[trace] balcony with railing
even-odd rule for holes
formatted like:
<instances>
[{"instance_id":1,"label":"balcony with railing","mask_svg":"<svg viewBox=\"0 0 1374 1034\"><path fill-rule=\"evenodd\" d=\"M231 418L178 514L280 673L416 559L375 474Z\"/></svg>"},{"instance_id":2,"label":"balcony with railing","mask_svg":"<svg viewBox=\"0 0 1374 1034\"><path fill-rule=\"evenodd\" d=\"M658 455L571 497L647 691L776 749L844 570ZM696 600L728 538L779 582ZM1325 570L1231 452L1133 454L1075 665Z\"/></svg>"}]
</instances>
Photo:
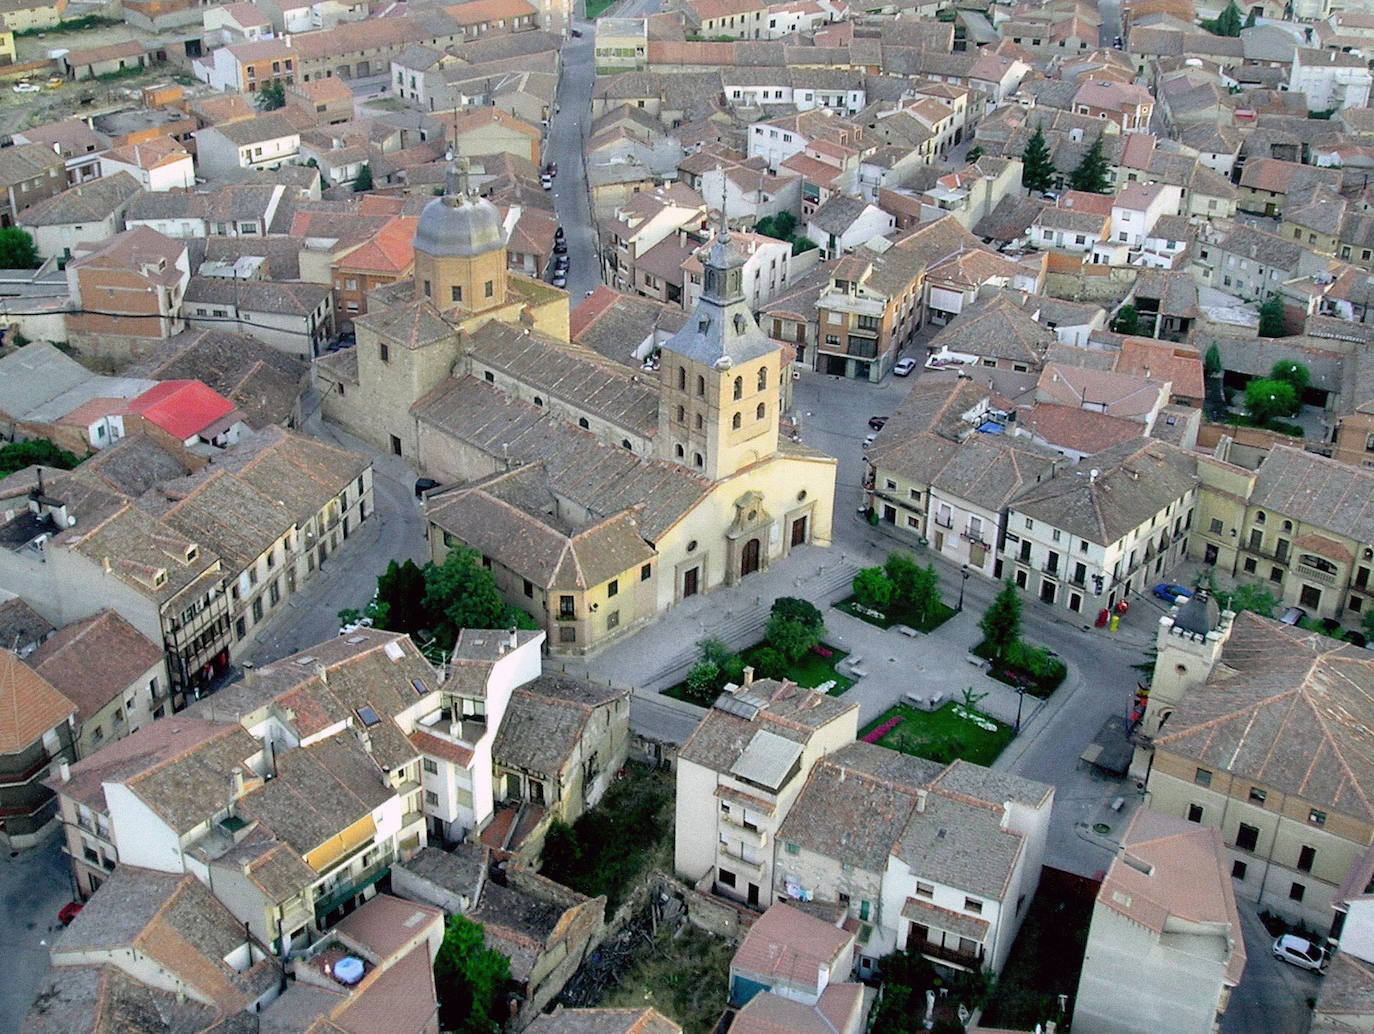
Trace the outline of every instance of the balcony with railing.
<instances>
[{"instance_id":1,"label":"balcony with railing","mask_svg":"<svg viewBox=\"0 0 1374 1034\"><path fill-rule=\"evenodd\" d=\"M753 824L747 824L732 813L722 813L722 820L729 834L737 838L744 844L751 847L761 849L768 844L768 831L764 830Z\"/></svg>"},{"instance_id":2,"label":"balcony with railing","mask_svg":"<svg viewBox=\"0 0 1374 1034\"><path fill-rule=\"evenodd\" d=\"M763 860L748 857L739 849L733 849L725 844L720 844L718 850L719 859L720 863L728 868L742 870L757 877L762 875L764 864Z\"/></svg>"},{"instance_id":3,"label":"balcony with railing","mask_svg":"<svg viewBox=\"0 0 1374 1034\"><path fill-rule=\"evenodd\" d=\"M978 951L970 953L956 948L951 948L932 941L913 942L907 946L930 958L957 967L978 971L982 968L983 953L981 944Z\"/></svg>"},{"instance_id":4,"label":"balcony with railing","mask_svg":"<svg viewBox=\"0 0 1374 1034\"><path fill-rule=\"evenodd\" d=\"M374 885L387 875L394 858L389 852L381 858L346 878L329 891L321 894L315 899L314 906L316 925L323 926L325 917L330 913Z\"/></svg>"},{"instance_id":5,"label":"balcony with railing","mask_svg":"<svg viewBox=\"0 0 1374 1034\"><path fill-rule=\"evenodd\" d=\"M1303 579L1312 581L1324 586L1333 587L1337 584L1337 575L1333 572L1328 572L1307 564L1300 560L1292 566L1293 573Z\"/></svg>"}]
</instances>

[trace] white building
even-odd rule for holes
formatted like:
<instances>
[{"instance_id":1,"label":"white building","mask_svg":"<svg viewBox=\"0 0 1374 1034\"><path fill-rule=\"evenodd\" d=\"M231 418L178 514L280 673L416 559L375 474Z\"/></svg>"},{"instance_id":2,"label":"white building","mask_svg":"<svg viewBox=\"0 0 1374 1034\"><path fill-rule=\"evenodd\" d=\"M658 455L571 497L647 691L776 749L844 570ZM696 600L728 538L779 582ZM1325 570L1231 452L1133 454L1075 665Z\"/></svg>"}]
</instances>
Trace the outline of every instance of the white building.
<instances>
[{"instance_id":1,"label":"white building","mask_svg":"<svg viewBox=\"0 0 1374 1034\"><path fill-rule=\"evenodd\" d=\"M275 168L296 157L300 148L300 133L285 116L278 112L270 112L253 118L218 126L210 126L195 132L198 166L202 176L222 175L241 168L258 169Z\"/></svg>"},{"instance_id":2,"label":"white building","mask_svg":"<svg viewBox=\"0 0 1374 1034\"><path fill-rule=\"evenodd\" d=\"M1363 108L1369 105L1370 88L1374 78L1365 59L1356 54L1299 47L1295 50L1288 86L1288 90L1305 94L1309 111L1327 111L1335 109Z\"/></svg>"},{"instance_id":3,"label":"white building","mask_svg":"<svg viewBox=\"0 0 1374 1034\"><path fill-rule=\"evenodd\" d=\"M789 272L792 260L791 243L755 233L733 231L729 238L746 257L743 269L743 286L750 311L759 312L768 301L789 283ZM684 284L684 308L691 311L700 296L703 267L697 255L693 254L683 266L687 274Z\"/></svg>"}]
</instances>

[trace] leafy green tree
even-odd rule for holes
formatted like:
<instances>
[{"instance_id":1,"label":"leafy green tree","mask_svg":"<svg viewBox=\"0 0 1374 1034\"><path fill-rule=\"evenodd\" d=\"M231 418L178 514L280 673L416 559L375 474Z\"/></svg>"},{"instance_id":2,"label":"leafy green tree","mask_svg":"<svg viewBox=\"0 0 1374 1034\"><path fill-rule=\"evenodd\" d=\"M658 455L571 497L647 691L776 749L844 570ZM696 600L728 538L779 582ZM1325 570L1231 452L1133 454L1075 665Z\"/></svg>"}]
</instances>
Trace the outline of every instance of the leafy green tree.
<instances>
[{"instance_id":1,"label":"leafy green tree","mask_svg":"<svg viewBox=\"0 0 1374 1034\"><path fill-rule=\"evenodd\" d=\"M491 572L480 565L480 554L473 549L460 547L451 550L441 565L427 565L424 571L425 585L423 603L428 622L441 646L447 650L455 643L459 631L464 628L489 629L507 627L513 616L512 611L503 601Z\"/></svg>"},{"instance_id":2,"label":"leafy green tree","mask_svg":"<svg viewBox=\"0 0 1374 1034\"><path fill-rule=\"evenodd\" d=\"M787 658L777 649L772 646L762 646L753 653L755 673L759 678L781 679L786 675L788 664ZM1374 614L1374 608L1369 612Z\"/></svg>"},{"instance_id":3,"label":"leafy green tree","mask_svg":"<svg viewBox=\"0 0 1374 1034\"><path fill-rule=\"evenodd\" d=\"M510 977L509 959L485 945L483 926L461 915L454 915L448 919L443 940L435 957L434 969L436 990L439 1001L439 1025L443 1030L467 1034L490 1034L500 1026L501 1004L499 999Z\"/></svg>"},{"instance_id":4,"label":"leafy green tree","mask_svg":"<svg viewBox=\"0 0 1374 1034\"><path fill-rule=\"evenodd\" d=\"M1234 0L1230 0L1227 6L1215 20L1215 33L1220 36L1239 37L1243 25L1242 15L1239 8Z\"/></svg>"},{"instance_id":5,"label":"leafy green tree","mask_svg":"<svg viewBox=\"0 0 1374 1034\"><path fill-rule=\"evenodd\" d=\"M924 568L915 563L908 555L894 552L885 561L884 570L893 587L893 599L896 604L911 614L919 621L927 620L940 602L938 576L931 563Z\"/></svg>"},{"instance_id":6,"label":"leafy green tree","mask_svg":"<svg viewBox=\"0 0 1374 1034\"><path fill-rule=\"evenodd\" d=\"M1259 328L1258 332L1260 336L1272 338L1285 336L1284 306L1281 298L1275 294L1264 301L1259 310Z\"/></svg>"},{"instance_id":7,"label":"leafy green tree","mask_svg":"<svg viewBox=\"0 0 1374 1034\"><path fill-rule=\"evenodd\" d=\"M1230 591L1219 591L1216 596L1219 605L1224 609L1238 613L1242 611L1250 611L1264 617L1273 617L1278 604L1276 599L1268 590L1257 584L1243 584Z\"/></svg>"},{"instance_id":8,"label":"leafy green tree","mask_svg":"<svg viewBox=\"0 0 1374 1034\"><path fill-rule=\"evenodd\" d=\"M1299 398L1310 382L1310 370L1303 364L1293 360L1280 360L1273 365L1270 374L1270 379L1286 382L1292 385Z\"/></svg>"},{"instance_id":9,"label":"leafy green tree","mask_svg":"<svg viewBox=\"0 0 1374 1034\"><path fill-rule=\"evenodd\" d=\"M884 612L892 601L894 588L893 584L881 566L862 569L852 580L852 591L858 603L865 607Z\"/></svg>"},{"instance_id":10,"label":"leafy green tree","mask_svg":"<svg viewBox=\"0 0 1374 1034\"><path fill-rule=\"evenodd\" d=\"M1107 194L1110 190L1110 167L1102 149L1103 135L1099 134L1071 175L1070 182L1071 189L1100 194Z\"/></svg>"},{"instance_id":11,"label":"leafy green tree","mask_svg":"<svg viewBox=\"0 0 1374 1034\"><path fill-rule=\"evenodd\" d=\"M699 654L701 662L713 664L719 667L723 666L734 653L723 640L713 637L708 637L698 643Z\"/></svg>"},{"instance_id":12,"label":"leafy green tree","mask_svg":"<svg viewBox=\"0 0 1374 1034\"><path fill-rule=\"evenodd\" d=\"M32 236L21 227L8 227L0 230L0 269L34 269L42 263Z\"/></svg>"},{"instance_id":13,"label":"leafy green tree","mask_svg":"<svg viewBox=\"0 0 1374 1034\"><path fill-rule=\"evenodd\" d=\"M984 154L983 149L979 146L975 145L966 152L966 161L970 163L976 162Z\"/></svg>"},{"instance_id":14,"label":"leafy green tree","mask_svg":"<svg viewBox=\"0 0 1374 1034\"><path fill-rule=\"evenodd\" d=\"M1253 27L1257 24L1258 11L1256 8L1252 8L1246 18L1244 24L1245 29Z\"/></svg>"},{"instance_id":15,"label":"leafy green tree","mask_svg":"<svg viewBox=\"0 0 1374 1034\"><path fill-rule=\"evenodd\" d=\"M696 663L689 671L685 681L687 691L694 701L704 704L709 703L720 690L722 683L722 675L720 666L714 662L702 660Z\"/></svg>"},{"instance_id":16,"label":"leafy green tree","mask_svg":"<svg viewBox=\"0 0 1374 1034\"><path fill-rule=\"evenodd\" d=\"M1042 192L1049 189L1054 180L1056 172L1042 126L1038 123L1021 156L1023 167L1021 185L1030 192Z\"/></svg>"},{"instance_id":17,"label":"leafy green tree","mask_svg":"<svg viewBox=\"0 0 1374 1034\"><path fill-rule=\"evenodd\" d=\"M373 189L374 184L372 171L369 163L365 163L361 167L352 185L353 192L365 192Z\"/></svg>"},{"instance_id":18,"label":"leafy green tree","mask_svg":"<svg viewBox=\"0 0 1374 1034\"><path fill-rule=\"evenodd\" d=\"M795 597L777 597L770 608L770 616L780 615L790 620L794 620L818 632L823 631L823 616L820 610L807 600Z\"/></svg>"},{"instance_id":19,"label":"leafy green tree","mask_svg":"<svg viewBox=\"0 0 1374 1034\"><path fill-rule=\"evenodd\" d=\"M1021 598L1013 581L1007 580L989 605L979 623L987 645L992 651L994 660L1001 662L1013 646L1019 643L1021 627Z\"/></svg>"},{"instance_id":20,"label":"leafy green tree","mask_svg":"<svg viewBox=\"0 0 1374 1034\"><path fill-rule=\"evenodd\" d=\"M758 220L755 228L758 233L781 240L790 240L796 227L796 218L791 212L783 211L775 215Z\"/></svg>"},{"instance_id":21,"label":"leafy green tree","mask_svg":"<svg viewBox=\"0 0 1374 1034\"><path fill-rule=\"evenodd\" d=\"M1215 376L1222 372L1223 366L1222 360L1217 343L1213 342L1206 351L1204 358L1204 370L1205 376L1210 377Z\"/></svg>"},{"instance_id":22,"label":"leafy green tree","mask_svg":"<svg viewBox=\"0 0 1374 1034\"><path fill-rule=\"evenodd\" d=\"M82 461L71 452L61 449L48 439L34 439L26 441L10 443L0 447L0 476L5 476L34 465L41 465L66 470L73 469Z\"/></svg>"},{"instance_id":23,"label":"leafy green tree","mask_svg":"<svg viewBox=\"0 0 1374 1034\"><path fill-rule=\"evenodd\" d=\"M792 255L798 255L810 250L814 250L819 247L818 243L803 235L792 237Z\"/></svg>"},{"instance_id":24,"label":"leafy green tree","mask_svg":"<svg viewBox=\"0 0 1374 1034\"><path fill-rule=\"evenodd\" d=\"M1276 417L1292 415L1298 409L1298 396L1292 385L1286 381L1257 378L1247 384L1245 392L1245 407L1250 416L1261 425L1267 424Z\"/></svg>"},{"instance_id":25,"label":"leafy green tree","mask_svg":"<svg viewBox=\"0 0 1374 1034\"><path fill-rule=\"evenodd\" d=\"M258 110L265 112L279 109L285 107L284 85L281 80L272 80L256 92L255 101Z\"/></svg>"},{"instance_id":26,"label":"leafy green tree","mask_svg":"<svg viewBox=\"0 0 1374 1034\"><path fill-rule=\"evenodd\" d=\"M819 642L822 629L780 614L772 614L767 622L765 634L768 645L775 649L787 662L795 662Z\"/></svg>"},{"instance_id":27,"label":"leafy green tree","mask_svg":"<svg viewBox=\"0 0 1374 1034\"><path fill-rule=\"evenodd\" d=\"M1112 329L1117 333L1125 335L1136 335L1139 331L1139 312L1133 304L1125 303L1118 311L1114 320Z\"/></svg>"},{"instance_id":28,"label":"leafy green tree","mask_svg":"<svg viewBox=\"0 0 1374 1034\"><path fill-rule=\"evenodd\" d=\"M412 560L408 559L404 563L390 562L385 572L378 578L376 603L386 609L382 622L374 615L374 625L390 630L412 634L427 626L427 615L424 603L426 585L424 573Z\"/></svg>"}]
</instances>

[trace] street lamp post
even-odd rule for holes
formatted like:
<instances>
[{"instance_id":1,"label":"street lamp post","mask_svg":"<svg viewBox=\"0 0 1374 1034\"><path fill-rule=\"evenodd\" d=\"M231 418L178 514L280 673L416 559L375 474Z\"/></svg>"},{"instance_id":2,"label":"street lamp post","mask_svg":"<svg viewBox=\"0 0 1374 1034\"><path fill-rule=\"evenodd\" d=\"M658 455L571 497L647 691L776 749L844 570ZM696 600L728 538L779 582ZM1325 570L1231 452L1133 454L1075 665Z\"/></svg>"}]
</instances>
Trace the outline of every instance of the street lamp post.
<instances>
[{"instance_id":1,"label":"street lamp post","mask_svg":"<svg viewBox=\"0 0 1374 1034\"><path fill-rule=\"evenodd\" d=\"M961 569L961 578L959 595L955 613L961 612L964 608L964 595L966 583L970 576L970 572L967 563Z\"/></svg>"},{"instance_id":2,"label":"street lamp post","mask_svg":"<svg viewBox=\"0 0 1374 1034\"><path fill-rule=\"evenodd\" d=\"M1022 708L1026 691L1024 685L1017 685L1018 701L1018 707L1015 724L1014 735L1019 735L1022 718Z\"/></svg>"}]
</instances>

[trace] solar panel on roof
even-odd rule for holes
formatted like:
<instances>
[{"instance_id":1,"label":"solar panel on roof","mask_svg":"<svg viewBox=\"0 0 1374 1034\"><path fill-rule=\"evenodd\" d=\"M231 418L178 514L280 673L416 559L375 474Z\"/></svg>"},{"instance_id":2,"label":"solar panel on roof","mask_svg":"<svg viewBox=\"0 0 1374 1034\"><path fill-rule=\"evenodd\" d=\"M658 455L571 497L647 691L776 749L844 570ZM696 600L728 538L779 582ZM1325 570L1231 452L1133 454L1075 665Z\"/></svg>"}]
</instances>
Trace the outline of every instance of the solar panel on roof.
<instances>
[{"instance_id":1,"label":"solar panel on roof","mask_svg":"<svg viewBox=\"0 0 1374 1034\"><path fill-rule=\"evenodd\" d=\"M428 690L423 681L417 678L411 680L413 686L418 694L423 696L427 694Z\"/></svg>"},{"instance_id":2,"label":"solar panel on roof","mask_svg":"<svg viewBox=\"0 0 1374 1034\"><path fill-rule=\"evenodd\" d=\"M364 705L357 709L357 713L364 726L369 728L380 723L380 718L373 707L370 705Z\"/></svg>"}]
</instances>

